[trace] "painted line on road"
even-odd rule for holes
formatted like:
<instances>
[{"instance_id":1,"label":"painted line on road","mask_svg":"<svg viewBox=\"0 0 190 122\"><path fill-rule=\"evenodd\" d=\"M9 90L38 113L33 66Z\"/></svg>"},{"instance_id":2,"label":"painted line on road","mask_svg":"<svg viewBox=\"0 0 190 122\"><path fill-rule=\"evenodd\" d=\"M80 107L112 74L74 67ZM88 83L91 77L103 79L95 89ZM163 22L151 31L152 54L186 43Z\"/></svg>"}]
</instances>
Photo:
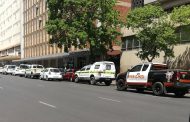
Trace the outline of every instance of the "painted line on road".
<instances>
[{"instance_id":1,"label":"painted line on road","mask_svg":"<svg viewBox=\"0 0 190 122\"><path fill-rule=\"evenodd\" d=\"M0 87L0 89L5 89L2 87Z\"/></svg>"},{"instance_id":2,"label":"painted line on road","mask_svg":"<svg viewBox=\"0 0 190 122\"><path fill-rule=\"evenodd\" d=\"M117 102L121 102L121 101L113 99L106 98L102 97L98 97L98 98L109 101Z\"/></svg>"},{"instance_id":3,"label":"painted line on road","mask_svg":"<svg viewBox=\"0 0 190 122\"><path fill-rule=\"evenodd\" d=\"M39 103L40 103L47 106L52 108L56 108L56 106L52 105L42 101L39 101Z\"/></svg>"}]
</instances>

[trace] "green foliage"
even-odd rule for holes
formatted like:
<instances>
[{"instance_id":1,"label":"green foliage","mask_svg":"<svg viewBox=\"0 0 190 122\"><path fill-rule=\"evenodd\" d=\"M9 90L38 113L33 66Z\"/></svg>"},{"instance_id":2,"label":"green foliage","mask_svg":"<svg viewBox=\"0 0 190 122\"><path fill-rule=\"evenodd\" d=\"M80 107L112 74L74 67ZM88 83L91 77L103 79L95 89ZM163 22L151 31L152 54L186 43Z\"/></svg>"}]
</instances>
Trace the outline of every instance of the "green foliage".
<instances>
[{"instance_id":1,"label":"green foliage","mask_svg":"<svg viewBox=\"0 0 190 122\"><path fill-rule=\"evenodd\" d=\"M107 49L112 47L112 43L120 33L117 30L121 24L121 20L118 20L119 14L114 8L115 4L116 4L116 0L47 0L48 4L49 11L48 17L48 21L46 24L46 29L51 36L52 37L50 41L50 43L56 43L60 45L64 45L66 50L67 49L73 45L80 48L85 48L88 43L90 45L91 55L96 55L96 53L100 54L102 52L106 52ZM102 23L98 25L97 27L97 22Z\"/></svg>"},{"instance_id":2,"label":"green foliage","mask_svg":"<svg viewBox=\"0 0 190 122\"><path fill-rule=\"evenodd\" d=\"M174 8L173 12L171 14L171 18L174 22L179 24L182 25L186 25L190 24L190 5L185 5L178 7Z\"/></svg>"},{"instance_id":3,"label":"green foliage","mask_svg":"<svg viewBox=\"0 0 190 122\"><path fill-rule=\"evenodd\" d=\"M147 60L150 62L157 57L160 57L160 52L164 51L165 57L174 57L173 46L177 43L176 38L174 25L172 21L168 19L168 16L164 11L159 5L146 5L146 6L139 8L133 9L135 10L130 11L127 17L127 27L133 29L131 30L135 31L136 35L137 38L140 42L142 46L142 50L140 50L137 54L138 57L143 60Z\"/></svg>"}]
</instances>

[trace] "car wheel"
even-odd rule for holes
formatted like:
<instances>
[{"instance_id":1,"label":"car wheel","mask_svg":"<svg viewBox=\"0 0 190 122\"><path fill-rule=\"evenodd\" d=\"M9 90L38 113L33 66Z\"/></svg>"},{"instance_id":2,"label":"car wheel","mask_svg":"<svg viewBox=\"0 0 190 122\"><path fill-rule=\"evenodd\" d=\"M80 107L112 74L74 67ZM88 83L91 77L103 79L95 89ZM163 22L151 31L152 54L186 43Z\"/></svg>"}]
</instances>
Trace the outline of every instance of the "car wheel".
<instances>
[{"instance_id":1,"label":"car wheel","mask_svg":"<svg viewBox=\"0 0 190 122\"><path fill-rule=\"evenodd\" d=\"M161 82L157 82L155 83L154 83L152 87L153 93L154 95L159 96L166 94L164 93L165 89L162 83Z\"/></svg>"},{"instance_id":2,"label":"car wheel","mask_svg":"<svg viewBox=\"0 0 190 122\"><path fill-rule=\"evenodd\" d=\"M105 85L108 86L110 86L112 82L111 80L109 81L105 81Z\"/></svg>"},{"instance_id":3,"label":"car wheel","mask_svg":"<svg viewBox=\"0 0 190 122\"><path fill-rule=\"evenodd\" d=\"M27 78L27 74L25 73L24 77Z\"/></svg>"},{"instance_id":4,"label":"car wheel","mask_svg":"<svg viewBox=\"0 0 190 122\"><path fill-rule=\"evenodd\" d=\"M75 76L75 78L74 82L77 83L79 82L79 80L78 76Z\"/></svg>"},{"instance_id":5,"label":"car wheel","mask_svg":"<svg viewBox=\"0 0 190 122\"><path fill-rule=\"evenodd\" d=\"M73 78L71 76L70 78L70 82L73 82Z\"/></svg>"},{"instance_id":6,"label":"car wheel","mask_svg":"<svg viewBox=\"0 0 190 122\"><path fill-rule=\"evenodd\" d=\"M123 79L118 79L116 82L116 86L118 91L123 91L127 89L125 82Z\"/></svg>"},{"instance_id":7,"label":"car wheel","mask_svg":"<svg viewBox=\"0 0 190 122\"><path fill-rule=\"evenodd\" d=\"M34 78L34 77L32 72L30 75L31 80L32 79Z\"/></svg>"},{"instance_id":8,"label":"car wheel","mask_svg":"<svg viewBox=\"0 0 190 122\"><path fill-rule=\"evenodd\" d=\"M46 80L49 81L48 75L47 77L46 75Z\"/></svg>"},{"instance_id":9,"label":"car wheel","mask_svg":"<svg viewBox=\"0 0 190 122\"><path fill-rule=\"evenodd\" d=\"M91 77L90 78L90 83L91 85L95 85L96 83L95 77L93 76Z\"/></svg>"},{"instance_id":10,"label":"car wheel","mask_svg":"<svg viewBox=\"0 0 190 122\"><path fill-rule=\"evenodd\" d=\"M42 80L42 78L43 77L39 76L39 79Z\"/></svg>"}]
</instances>

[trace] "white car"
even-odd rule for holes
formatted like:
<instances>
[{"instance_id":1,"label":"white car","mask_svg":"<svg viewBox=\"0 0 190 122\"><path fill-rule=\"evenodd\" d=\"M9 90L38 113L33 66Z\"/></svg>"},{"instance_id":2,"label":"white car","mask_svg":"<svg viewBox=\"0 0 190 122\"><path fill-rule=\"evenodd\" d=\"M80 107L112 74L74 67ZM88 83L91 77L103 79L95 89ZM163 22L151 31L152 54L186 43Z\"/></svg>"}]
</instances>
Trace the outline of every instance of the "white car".
<instances>
[{"instance_id":1,"label":"white car","mask_svg":"<svg viewBox=\"0 0 190 122\"><path fill-rule=\"evenodd\" d=\"M27 68L28 70L29 66L28 64L20 64L20 65L17 71L16 70L16 75L23 76L25 75L25 72Z\"/></svg>"},{"instance_id":2,"label":"white car","mask_svg":"<svg viewBox=\"0 0 190 122\"><path fill-rule=\"evenodd\" d=\"M4 72L3 71L3 67L0 67L0 73Z\"/></svg>"},{"instance_id":3,"label":"white car","mask_svg":"<svg viewBox=\"0 0 190 122\"><path fill-rule=\"evenodd\" d=\"M44 68L42 65L34 64L30 64L32 65L28 65L29 68L25 70L25 77L30 77L31 78L38 77L39 79L40 73Z\"/></svg>"},{"instance_id":4,"label":"white car","mask_svg":"<svg viewBox=\"0 0 190 122\"><path fill-rule=\"evenodd\" d=\"M41 71L39 79L51 80L50 79L52 80L55 79L62 80L63 78L62 79L62 74L58 68L47 68Z\"/></svg>"},{"instance_id":5,"label":"white car","mask_svg":"<svg viewBox=\"0 0 190 122\"><path fill-rule=\"evenodd\" d=\"M16 66L17 65L5 65L2 73L5 74L12 74L14 69Z\"/></svg>"},{"instance_id":6,"label":"white car","mask_svg":"<svg viewBox=\"0 0 190 122\"><path fill-rule=\"evenodd\" d=\"M19 67L15 67L13 71L12 75L15 75L13 76L19 75L19 70L20 68Z\"/></svg>"},{"instance_id":7,"label":"white car","mask_svg":"<svg viewBox=\"0 0 190 122\"><path fill-rule=\"evenodd\" d=\"M103 61L99 62L95 62L94 64L85 66L81 69L79 71L75 72L75 82L79 82L79 80L85 80L89 81L90 84L94 85L98 82L104 82L105 84L105 85L109 86L115 78L115 75L116 71L114 63L109 61Z\"/></svg>"}]
</instances>

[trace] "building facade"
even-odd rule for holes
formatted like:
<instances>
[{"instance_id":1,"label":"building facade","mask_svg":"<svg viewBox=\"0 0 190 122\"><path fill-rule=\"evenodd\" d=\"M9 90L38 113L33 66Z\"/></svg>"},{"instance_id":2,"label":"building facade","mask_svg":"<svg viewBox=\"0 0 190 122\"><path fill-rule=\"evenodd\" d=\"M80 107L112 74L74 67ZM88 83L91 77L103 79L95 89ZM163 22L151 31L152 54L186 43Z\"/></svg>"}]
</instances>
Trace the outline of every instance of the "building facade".
<instances>
[{"instance_id":1,"label":"building facade","mask_svg":"<svg viewBox=\"0 0 190 122\"><path fill-rule=\"evenodd\" d=\"M23 12L22 10L23 4L22 0L0 0L0 10L1 8L0 15L0 60L1 64L11 63L13 60L17 60L20 59L21 55L21 44L23 41L23 34L22 36L23 30L23 22L22 18Z\"/></svg>"},{"instance_id":2,"label":"building facade","mask_svg":"<svg viewBox=\"0 0 190 122\"><path fill-rule=\"evenodd\" d=\"M190 68L189 66L187 66L190 62L189 63L190 55L190 51L189 53L190 47L190 26L184 26L179 29L178 29L177 33L176 33L180 43L174 47L174 52L175 58L174 58L167 60L164 58L164 54L165 53L161 52L160 57L153 60L153 62L167 63L169 62L172 67L175 68L185 68L189 67ZM146 62L139 59L136 55L137 52L141 49L141 45L138 40L137 41L134 37L135 33L134 34L131 30L123 29L122 46L122 53L120 63L120 71L123 72L135 65L139 63ZM159 0L161 4L161 5L166 11L168 10L169 11L173 9L175 7L188 4L190 3L190 0ZM149 4L154 2L158 0L144 0L143 3L145 4ZM132 2L137 1L135 0Z\"/></svg>"},{"instance_id":3,"label":"building facade","mask_svg":"<svg viewBox=\"0 0 190 122\"><path fill-rule=\"evenodd\" d=\"M48 9L46 0L23 0L24 8L23 12L24 20L24 41L23 45L24 49L24 56L21 60L20 62L23 63L35 63L44 65L46 67L63 67L69 64L79 68L89 63L89 53L88 49L86 49L80 50L73 47L70 48L68 53L64 52L64 48L58 48L56 44L53 45L48 43L50 38L48 34L45 29L45 24L48 19L47 10ZM116 9L120 10L121 17L125 17L126 16L126 12L130 9L131 5L131 0L119 0L117 4ZM120 46L118 46L114 44L114 50L121 50ZM98 56L97 61L99 58Z\"/></svg>"}]
</instances>

